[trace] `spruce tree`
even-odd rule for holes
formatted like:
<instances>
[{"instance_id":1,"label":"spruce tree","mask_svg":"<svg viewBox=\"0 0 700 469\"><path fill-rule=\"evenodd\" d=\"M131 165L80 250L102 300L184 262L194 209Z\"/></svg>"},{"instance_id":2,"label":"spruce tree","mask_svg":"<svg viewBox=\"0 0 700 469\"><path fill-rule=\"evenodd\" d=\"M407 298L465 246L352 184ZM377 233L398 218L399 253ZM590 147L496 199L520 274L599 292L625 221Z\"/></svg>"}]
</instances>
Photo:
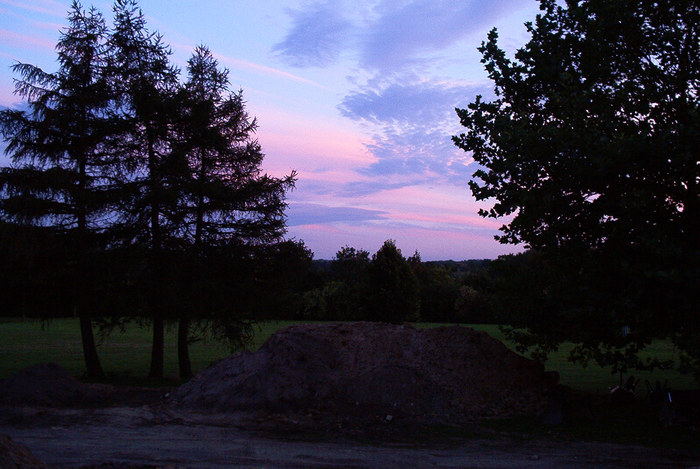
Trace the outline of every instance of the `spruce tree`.
<instances>
[{"instance_id":1,"label":"spruce tree","mask_svg":"<svg viewBox=\"0 0 700 469\"><path fill-rule=\"evenodd\" d=\"M86 12L78 1L74 1L69 12L68 24L57 45L59 70L54 73L49 73L34 65L19 63L12 67L22 78L15 81L16 93L26 101L29 110L5 110L0 113L0 127L8 145L6 151L12 157L12 166L0 170L1 210L3 217L15 223L42 227L64 242L63 249L69 251L69 260L63 265L48 264L54 278L69 276L68 288L74 312L80 319L82 343L88 378L102 377L103 373L96 350L92 328L90 299L94 276L91 267L95 252L102 250L97 238L106 228L103 216L107 209L109 186L104 178L108 163L104 156L102 144L107 127L106 111L111 100L104 73L106 27L102 17L94 8Z\"/></svg>"},{"instance_id":2,"label":"spruce tree","mask_svg":"<svg viewBox=\"0 0 700 469\"><path fill-rule=\"evenodd\" d=\"M181 239L195 260L184 291L191 293L191 309L181 317L179 326L178 349L181 376L185 378L191 375L187 345L190 318L205 318L217 320L225 330L236 331L241 330L233 311L233 304L222 308L223 302L214 300L218 293L210 290L207 296L194 293L206 291L205 284L212 282L201 268L210 263L212 252L219 256L235 253L249 253L252 247L263 246L279 240L285 231L285 192L294 185L295 173L278 179L263 173L261 167L264 155L258 142L254 137L257 122L247 114L241 91L231 93L227 70L221 69L209 50L200 45L188 62L188 80L180 90L177 135L177 145L173 150L174 159L179 158L180 164L171 160L171 168L184 168L185 171L173 169L170 174L180 174L181 178L178 210L182 216Z\"/></svg>"},{"instance_id":3,"label":"spruce tree","mask_svg":"<svg viewBox=\"0 0 700 469\"><path fill-rule=\"evenodd\" d=\"M163 377L164 323L167 314L164 295L166 291L164 258L172 238L174 223L172 184L168 174L168 158L171 152L172 123L172 98L177 86L178 71L170 64L170 51L160 35L147 30L144 16L134 0L116 0L114 7L114 28L109 40L110 54L110 78L118 99L115 108L118 125L111 140L112 150L119 156L122 178L119 182L122 198L118 214L123 231L121 236L122 242L130 244L133 249L143 249L147 254L146 296L147 310L153 321L153 341L149 377Z\"/></svg>"}]
</instances>

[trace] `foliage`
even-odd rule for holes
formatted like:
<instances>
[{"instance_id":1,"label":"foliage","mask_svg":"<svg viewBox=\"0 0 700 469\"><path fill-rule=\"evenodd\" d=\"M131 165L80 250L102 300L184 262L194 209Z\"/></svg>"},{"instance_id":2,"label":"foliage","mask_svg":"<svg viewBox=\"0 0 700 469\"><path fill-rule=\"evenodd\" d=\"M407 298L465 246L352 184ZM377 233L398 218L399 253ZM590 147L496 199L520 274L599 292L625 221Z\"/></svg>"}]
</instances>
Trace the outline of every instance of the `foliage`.
<instances>
[{"instance_id":1,"label":"foliage","mask_svg":"<svg viewBox=\"0 0 700 469\"><path fill-rule=\"evenodd\" d=\"M302 244L281 242L285 227L286 192L294 186L295 173L277 179L261 171L264 155L254 135L257 123L246 112L242 94L229 91L228 71L220 69L208 48L199 46L188 63L188 80L180 84L178 70L170 62L170 50L158 33L150 32L135 0L115 0L113 25L108 28L97 10L83 11L77 0L72 4L68 26L57 45L59 70L52 74L25 63L13 67L24 79L16 81L17 93L27 101L29 111L5 110L0 113L0 127L14 166L0 170L0 217L3 241L14 232L27 235L13 252L1 247L2 267L20 267L3 286L13 307L32 308L31 314L64 314L67 308L80 317L88 373L97 378L101 373L92 335L92 320L98 320L102 332L124 325L133 316L153 325L150 377L163 376L165 320L181 319L178 349L183 377L191 374L187 344L201 336L226 336L235 346L249 340L252 315L262 309L251 306L253 296L295 267L311 260ZM28 289L41 289L28 300ZM42 309L53 300L57 307Z\"/></svg>"},{"instance_id":2,"label":"foliage","mask_svg":"<svg viewBox=\"0 0 700 469\"><path fill-rule=\"evenodd\" d=\"M483 269L471 272L465 275L461 285L455 307L457 321L473 324L491 324L500 322L500 316L494 302L494 271L492 262L489 262L488 267Z\"/></svg>"},{"instance_id":3,"label":"foliage","mask_svg":"<svg viewBox=\"0 0 700 469\"><path fill-rule=\"evenodd\" d=\"M418 321L420 304L417 280L410 266L392 240L387 240L373 256L367 272L368 286L366 303L368 314L372 320L396 323L408 321Z\"/></svg>"},{"instance_id":4,"label":"foliage","mask_svg":"<svg viewBox=\"0 0 700 469\"><path fill-rule=\"evenodd\" d=\"M654 337L673 336L700 370L699 330L697 313L700 252L698 248L700 131L698 92L700 85L700 6L696 3L570 1L563 5L552 0L542 0L536 22L527 25L531 40L510 59L498 45L495 29L480 49L487 72L494 83L496 98L488 103L479 98L457 113L467 131L453 140L482 166L469 185L477 200L495 199L495 205L480 214L490 217L512 217L499 238L504 243L522 243L536 252L540 268L522 300L529 304L511 310L514 319L523 318L530 334L518 337L524 345L539 343L548 351L567 339L579 344L572 358L612 363L620 369L642 365L636 357Z\"/></svg>"},{"instance_id":5,"label":"foliage","mask_svg":"<svg viewBox=\"0 0 700 469\"><path fill-rule=\"evenodd\" d=\"M400 252L395 258L397 264L409 266L411 274L401 268L409 285L416 289L415 295L410 291L406 304L407 310L413 318L419 317L421 321L452 323L470 321L474 323L492 323L495 318L491 304L492 291L489 270L490 261L423 261L417 252L407 259L399 260ZM313 271L314 281L309 284L311 288L304 293L302 304L302 318L314 320L339 320L343 321L366 320L370 321L379 320L370 302L378 296L370 274L373 268L377 271L376 258L381 264L385 262L378 252L370 258L370 252L344 245L331 261L313 261ZM418 306L417 317L414 310L416 298ZM395 249L394 241L387 241L385 245L390 244ZM395 294L400 296L402 290L396 288ZM385 275L391 269L385 269Z\"/></svg>"},{"instance_id":6,"label":"foliage","mask_svg":"<svg viewBox=\"0 0 700 469\"><path fill-rule=\"evenodd\" d=\"M168 173L177 191L176 212L178 216L177 237L180 249L194 259L184 278L179 283L193 300L187 308L180 308L180 358L182 376L191 375L187 347L190 340L190 320L195 319L208 309L209 300L218 295L204 295L204 284L220 282L208 269L213 259L200 259L206 250L240 252L238 262L251 255L245 251L279 241L285 231L285 192L294 186L295 173L280 179L262 173L261 166L264 156L254 134L257 123L247 115L241 91L231 94L227 70L221 70L211 52L205 46L198 46L188 62L188 80L177 90L175 101L178 117L174 125L175 136L168 159ZM241 324L232 307L216 309L219 313L211 325L226 330L238 330ZM287 245L278 244L278 251L269 262L276 262ZM278 277L284 275L281 269L274 274ZM231 304L242 303L233 297ZM226 257L230 262L235 263L236 258ZM294 256L289 255L290 267Z\"/></svg>"},{"instance_id":7,"label":"foliage","mask_svg":"<svg viewBox=\"0 0 700 469\"><path fill-rule=\"evenodd\" d=\"M15 165L0 171L0 189L2 196L0 207L3 217L16 223L47 227L64 243L66 256L52 266L54 280L64 276L69 281L59 282L70 296L70 303L81 320L83 348L88 374L97 378L103 374L95 349L91 323L91 306L87 301L91 296L92 285L91 258L100 247L100 238L105 232L104 214L111 208L108 202L111 189L107 176L111 162L105 157L103 143L106 133L110 100L109 86L102 72L106 62L104 38L107 29L102 17L95 9L85 12L76 0L68 15L69 27L63 31L56 48L59 67L57 73L48 73L33 65L18 63L12 69L23 78L15 81L16 93L28 102L29 111L3 110L0 114L0 127L3 137L8 140L7 150Z\"/></svg>"},{"instance_id":8,"label":"foliage","mask_svg":"<svg viewBox=\"0 0 700 469\"><path fill-rule=\"evenodd\" d=\"M149 375L154 378L161 377L163 372L163 352L164 322L167 312L164 302L174 285L167 281L169 272L165 268L167 252L175 242L179 219L177 209L178 188L174 183L171 160L173 117L176 113L173 94L178 82L178 72L169 62L170 50L159 34L148 31L144 16L134 0L116 0L114 7L114 28L108 40L109 66L106 71L115 95L114 120L109 142L120 167L114 183L120 188L120 203L115 213L124 232L117 241L147 251L147 262L142 280L147 287L145 302L153 324L152 366Z\"/></svg>"},{"instance_id":9,"label":"foliage","mask_svg":"<svg viewBox=\"0 0 700 469\"><path fill-rule=\"evenodd\" d=\"M303 316L306 319L329 320L361 320L368 319L366 299L369 288L367 275L370 262L370 253L364 250L346 246L338 251L331 262L328 270L322 277L322 285L304 293Z\"/></svg>"},{"instance_id":10,"label":"foliage","mask_svg":"<svg viewBox=\"0 0 700 469\"><path fill-rule=\"evenodd\" d=\"M416 278L420 309L419 314L421 321L430 322L452 322L459 321L456 316L456 305L460 292L458 280L445 266L429 264L421 261L420 254L416 251L413 256L408 258L408 263Z\"/></svg>"},{"instance_id":11,"label":"foliage","mask_svg":"<svg viewBox=\"0 0 700 469\"><path fill-rule=\"evenodd\" d=\"M225 244L233 240L242 244L259 245L279 241L285 230L285 193L294 187L295 172L282 178L276 178L262 173L261 167L264 156L258 141L253 137L258 123L247 114L241 91L231 94L227 70L220 70L211 52L205 46L198 46L188 62L188 80L178 92L179 117L176 127L178 140L171 156L177 160L171 163L181 169L179 184L181 198L178 212L185 215L180 228L185 243L196 246Z\"/></svg>"},{"instance_id":12,"label":"foliage","mask_svg":"<svg viewBox=\"0 0 700 469\"><path fill-rule=\"evenodd\" d=\"M255 316L261 319L298 319L303 309L303 293L311 289L311 269L313 254L302 241L292 240L286 240L260 248L254 259L255 263L247 274L254 273L255 281L250 291L252 299Z\"/></svg>"}]
</instances>

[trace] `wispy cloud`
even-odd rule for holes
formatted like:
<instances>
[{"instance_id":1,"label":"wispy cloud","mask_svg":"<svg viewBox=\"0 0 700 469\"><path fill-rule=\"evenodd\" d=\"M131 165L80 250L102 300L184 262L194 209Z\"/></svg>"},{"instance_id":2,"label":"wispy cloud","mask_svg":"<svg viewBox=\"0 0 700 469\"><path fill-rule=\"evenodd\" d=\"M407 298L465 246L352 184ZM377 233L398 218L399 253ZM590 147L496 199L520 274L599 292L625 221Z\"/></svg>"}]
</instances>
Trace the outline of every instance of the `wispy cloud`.
<instances>
[{"instance_id":1,"label":"wispy cloud","mask_svg":"<svg viewBox=\"0 0 700 469\"><path fill-rule=\"evenodd\" d=\"M349 0L336 2L318 1L310 3L302 10L290 11L293 25L283 40L273 50L288 63L300 67L332 65L344 52L343 59L355 62L354 71L348 78L351 89L336 107L341 115L362 124L368 137L365 147L373 159L366 166L356 171L362 180L342 186L342 194L360 196L386 189L435 182L464 185L474 169L468 156L456 149L450 137L460 129L453 109L464 106L478 94L490 95L490 90L481 84L458 83L453 79L445 79L435 67L444 59L441 55L467 37L488 30L497 18L529 4L529 0L506 0L495 2L468 0L457 2L450 0L382 0L358 6Z\"/></svg>"},{"instance_id":2,"label":"wispy cloud","mask_svg":"<svg viewBox=\"0 0 700 469\"><path fill-rule=\"evenodd\" d=\"M530 0L505 0L493 1L467 0L456 2L452 0L381 0L372 4L359 5L355 2L346 1L316 1L299 10L289 10L292 20L292 26L282 41L274 46L273 50L287 63L297 67L324 66L334 63L344 49L357 48L354 54L359 65L366 69L384 73L394 73L407 66L428 62L430 55L439 52L476 32L481 32L502 15L531 4Z\"/></svg>"},{"instance_id":3,"label":"wispy cloud","mask_svg":"<svg viewBox=\"0 0 700 469\"><path fill-rule=\"evenodd\" d=\"M381 124L402 124L414 122L421 122L426 126L432 127L443 120L446 112L465 99L465 94L468 90L462 87L450 87L414 79L412 82L391 82L385 86L375 87L371 85L351 93L344 98L339 106L341 113L347 117L369 121Z\"/></svg>"},{"instance_id":4,"label":"wispy cloud","mask_svg":"<svg viewBox=\"0 0 700 469\"><path fill-rule=\"evenodd\" d=\"M34 0L30 2L26 1L8 0L0 0L0 5L4 5L29 11L36 13L40 13L56 17L63 18L65 13L67 10L69 5L64 3L52 0Z\"/></svg>"},{"instance_id":5,"label":"wispy cloud","mask_svg":"<svg viewBox=\"0 0 700 469\"><path fill-rule=\"evenodd\" d=\"M41 50L53 50L56 42L36 36L32 36L5 29L0 29L0 43L7 47L20 48L25 49L28 47Z\"/></svg>"},{"instance_id":6,"label":"wispy cloud","mask_svg":"<svg viewBox=\"0 0 700 469\"><path fill-rule=\"evenodd\" d=\"M274 76L302 83L321 89L328 90L328 88L314 81L271 67L255 63L232 57L220 54L214 52L213 54L218 61L223 65L232 68L239 68L270 76Z\"/></svg>"},{"instance_id":7,"label":"wispy cloud","mask_svg":"<svg viewBox=\"0 0 700 469\"><path fill-rule=\"evenodd\" d=\"M339 8L338 2L327 2L316 4L303 10L288 10L293 19L293 26L283 41L275 45L272 49L288 64L299 67L318 66L325 66L335 62L341 51L347 44L353 26L349 20L342 15L342 8Z\"/></svg>"},{"instance_id":8,"label":"wispy cloud","mask_svg":"<svg viewBox=\"0 0 700 469\"><path fill-rule=\"evenodd\" d=\"M379 188L390 180L393 185L401 184L408 185L430 181L456 182L463 184L473 171L469 166L472 162L466 155L455 148L450 138L458 129L453 108L463 106L472 99L475 94L488 93L487 89L476 86L453 85L420 81L392 83L379 88L368 87L354 92L345 97L339 106L340 112L346 117L368 123L373 134L372 141L366 148L375 158L375 162L361 171L365 175L375 176L373 183L354 187L353 190L374 191L373 185ZM401 175L406 176L402 181L396 177Z\"/></svg>"},{"instance_id":9,"label":"wispy cloud","mask_svg":"<svg viewBox=\"0 0 700 469\"><path fill-rule=\"evenodd\" d=\"M527 0L511 0L489 1L470 0L456 2L452 0L417 0L402 2L387 0L378 5L376 19L368 25L364 33L361 62L364 67L381 71L393 71L421 60L428 54L441 51L473 33L482 31L500 15L510 11L515 7L526 4Z\"/></svg>"},{"instance_id":10,"label":"wispy cloud","mask_svg":"<svg viewBox=\"0 0 700 469\"><path fill-rule=\"evenodd\" d=\"M386 213L382 211L343 206L327 206L322 204L304 203L294 203L290 205L288 212L289 217L288 222L288 226L293 226L338 223L356 223L382 219Z\"/></svg>"}]
</instances>

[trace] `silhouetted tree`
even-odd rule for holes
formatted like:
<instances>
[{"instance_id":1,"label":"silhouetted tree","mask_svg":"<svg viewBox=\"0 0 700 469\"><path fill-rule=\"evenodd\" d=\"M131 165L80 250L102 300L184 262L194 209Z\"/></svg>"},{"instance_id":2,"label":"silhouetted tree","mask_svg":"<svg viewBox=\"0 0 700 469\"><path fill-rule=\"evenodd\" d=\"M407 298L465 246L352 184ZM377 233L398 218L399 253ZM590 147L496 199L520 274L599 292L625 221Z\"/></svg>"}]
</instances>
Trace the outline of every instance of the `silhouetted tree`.
<instances>
[{"instance_id":1,"label":"silhouetted tree","mask_svg":"<svg viewBox=\"0 0 700 469\"><path fill-rule=\"evenodd\" d=\"M310 288L313 253L305 245L303 241L291 240L285 240L257 248L255 255L255 269L253 270L256 280L253 294L257 297L254 305L255 317L262 319L300 319L302 315L304 293Z\"/></svg>"},{"instance_id":2,"label":"silhouetted tree","mask_svg":"<svg viewBox=\"0 0 700 469\"><path fill-rule=\"evenodd\" d=\"M476 269L465 274L461 279L461 284L455 304L455 314L458 321L462 322L480 324L502 324L504 320L495 306L494 301L494 281L492 275L493 266L492 268L493 261L489 261L484 268ZM507 316L506 320L511 318Z\"/></svg>"},{"instance_id":3,"label":"silhouetted tree","mask_svg":"<svg viewBox=\"0 0 700 469\"><path fill-rule=\"evenodd\" d=\"M96 350L91 321L91 298L95 275L93 258L102 247L97 236L107 228L104 217L108 204L110 188L106 175L109 170L109 161L105 159L102 145L107 127L106 115L111 97L105 78L105 24L101 15L93 9L85 12L79 2L74 1L68 16L69 25L62 33L56 47L59 67L56 73L48 73L34 65L18 63L12 69L23 78L15 82L16 93L27 101L28 111L4 110L0 113L0 126L3 136L9 143L6 150L12 157L13 165L0 171L1 208L3 216L14 222L32 224L44 227L53 234L52 241L65 243L68 257L57 256L43 267L65 275L71 281L62 285L69 290L74 313L80 318L82 344L88 378L102 377L103 373ZM64 261L65 265L58 265L59 259Z\"/></svg>"},{"instance_id":4,"label":"silhouetted tree","mask_svg":"<svg viewBox=\"0 0 700 469\"><path fill-rule=\"evenodd\" d=\"M234 243L241 247L259 248L279 241L286 230L284 213L286 192L294 186L295 173L279 179L263 173L261 167L264 155L258 142L254 137L257 122L247 115L241 92L231 93L227 70L219 68L217 62L206 47L199 45L188 62L188 80L180 90L178 104L177 142L173 148L173 166L181 168L171 172L180 175L178 213L183 217L180 235L186 249L197 258L206 249ZM190 377L191 371L187 350L189 319L202 313L191 310L180 319L178 346L181 377ZM201 279L208 276L203 269L193 269L190 274ZM199 297L194 303L196 308L207 308L203 297ZM192 281L183 286L196 296L196 290L192 290ZM218 320L236 321L232 314ZM200 262L194 265L205 266Z\"/></svg>"},{"instance_id":5,"label":"silhouetted tree","mask_svg":"<svg viewBox=\"0 0 700 469\"><path fill-rule=\"evenodd\" d=\"M492 209L480 211L484 217L512 216L499 239L505 243L522 243L537 251L549 273L543 280L555 282L537 291L554 315L544 320L527 322L532 341L551 349L566 339L578 344L572 357L617 366L639 366L638 353L655 337L671 336L695 361L695 369L700 371L700 322L697 315L699 266L700 180L700 114L698 104L700 81L700 4L689 1L674 2L630 1L617 2L540 0L541 15L528 28L531 40L510 59L498 45L495 29L480 49L486 69L495 85L496 99L487 103L480 97L457 113L466 132L453 140L482 166L469 185L477 200L495 199Z\"/></svg>"},{"instance_id":6,"label":"silhouetted tree","mask_svg":"<svg viewBox=\"0 0 700 469\"><path fill-rule=\"evenodd\" d=\"M368 315L367 307L368 271L370 260L370 254L366 250L345 246L338 251L332 261L330 274L331 281L324 290L327 319L346 320L354 320L367 319Z\"/></svg>"},{"instance_id":7,"label":"silhouetted tree","mask_svg":"<svg viewBox=\"0 0 700 469\"><path fill-rule=\"evenodd\" d=\"M421 321L430 322L455 322L459 320L456 314L455 306L459 293L459 286L456 278L442 265L433 265L422 261L419 253L417 251L407 260L416 278L419 295L420 310L419 314Z\"/></svg>"},{"instance_id":8,"label":"silhouetted tree","mask_svg":"<svg viewBox=\"0 0 700 469\"><path fill-rule=\"evenodd\" d=\"M374 320L396 323L419 320L419 294L417 280L407 261L396 246L394 240L387 240L377 252L372 256L372 260L368 268L368 279L367 302L368 315Z\"/></svg>"},{"instance_id":9,"label":"silhouetted tree","mask_svg":"<svg viewBox=\"0 0 700 469\"><path fill-rule=\"evenodd\" d=\"M173 247L178 226L176 174L172 174L173 167L170 160L173 139L174 95L178 85L176 69L169 62L170 51L160 35L149 31L142 13L134 0L116 0L114 7L114 26L108 42L110 54L109 74L112 86L118 98L114 111L117 120L110 141L121 165L120 178L116 181L121 191L121 204L118 211L122 242L147 251L149 261L145 281L147 285L147 309L153 321L153 341L149 377L163 377L164 323L167 313L164 302L169 286L166 282L165 257Z\"/></svg>"}]
</instances>

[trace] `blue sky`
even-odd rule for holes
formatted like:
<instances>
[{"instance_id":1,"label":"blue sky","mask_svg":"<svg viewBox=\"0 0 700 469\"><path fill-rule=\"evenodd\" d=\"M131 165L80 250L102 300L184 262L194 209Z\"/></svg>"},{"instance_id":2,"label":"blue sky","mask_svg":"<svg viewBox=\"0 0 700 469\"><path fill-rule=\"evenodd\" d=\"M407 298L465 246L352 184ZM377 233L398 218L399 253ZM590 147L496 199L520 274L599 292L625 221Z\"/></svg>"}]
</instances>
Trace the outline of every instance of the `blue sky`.
<instances>
[{"instance_id":1,"label":"blue sky","mask_svg":"<svg viewBox=\"0 0 700 469\"><path fill-rule=\"evenodd\" d=\"M159 31L173 50L173 62L182 69L196 45L206 44L229 73L233 89L242 88L249 112L259 120L258 138L266 155L264 169L274 175L284 175L295 169L299 176L296 189L289 194L288 237L302 239L318 258L330 259L344 245L375 252L385 240L393 238L406 256L418 250L424 260L490 258L520 249L492 240L503 221L481 219L466 183L476 168L469 155L454 147L449 137L462 131L453 108L466 106L478 94L493 95L477 49L492 27L498 27L501 45L511 54L528 40L523 23L535 19L539 3L533 0L441 0L307 1L143 0L139 3L151 29ZM0 106L17 106L10 66L17 61L35 64L50 72L56 69L54 48L71 2L67 0L0 0ZM82 4L95 6L110 20L112 2L99 0Z\"/></svg>"}]
</instances>

